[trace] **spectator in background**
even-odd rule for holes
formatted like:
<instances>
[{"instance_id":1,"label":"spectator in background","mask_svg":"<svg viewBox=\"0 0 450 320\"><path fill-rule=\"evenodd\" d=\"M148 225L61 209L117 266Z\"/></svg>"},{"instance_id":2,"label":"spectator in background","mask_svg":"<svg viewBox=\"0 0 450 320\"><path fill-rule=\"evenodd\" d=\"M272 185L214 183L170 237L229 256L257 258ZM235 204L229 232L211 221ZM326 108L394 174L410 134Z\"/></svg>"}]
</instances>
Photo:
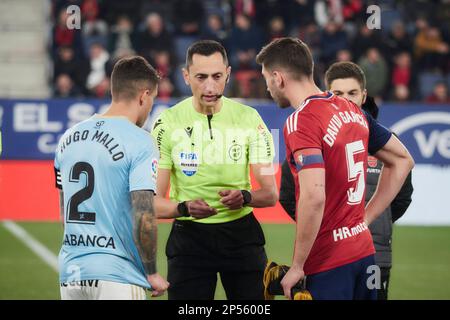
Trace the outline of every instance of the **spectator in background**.
<instances>
[{"instance_id":1,"label":"spectator in background","mask_svg":"<svg viewBox=\"0 0 450 320\"><path fill-rule=\"evenodd\" d=\"M327 65L332 63L336 55L336 53L340 50L346 49L348 46L346 33L342 29L341 25L338 24L333 21L329 21L325 26L321 36L321 61Z\"/></svg>"},{"instance_id":2,"label":"spectator in background","mask_svg":"<svg viewBox=\"0 0 450 320\"><path fill-rule=\"evenodd\" d=\"M158 13L153 12L148 15L146 19L145 28L139 35L138 46L138 52L148 60L154 61L155 52L162 51L172 52L173 48L173 39L172 34L169 33L166 28L164 22L161 17Z\"/></svg>"},{"instance_id":3,"label":"spectator in background","mask_svg":"<svg viewBox=\"0 0 450 320\"><path fill-rule=\"evenodd\" d=\"M391 30L386 41L387 52L389 52L389 56L394 56L401 52L411 51L413 44L412 40L409 35L406 31L405 26L402 21L398 21L393 24Z\"/></svg>"},{"instance_id":4,"label":"spectator in background","mask_svg":"<svg viewBox=\"0 0 450 320\"><path fill-rule=\"evenodd\" d=\"M411 55L407 52L401 52L395 56L394 61L394 66L392 72L392 84L394 87L398 85L402 85L408 87L411 85L413 76L411 66Z\"/></svg>"},{"instance_id":5,"label":"spectator in background","mask_svg":"<svg viewBox=\"0 0 450 320\"><path fill-rule=\"evenodd\" d=\"M208 15L206 25L201 36L202 39L205 39L214 40L218 42L224 42L227 36L227 34L224 28L223 23L222 17L217 14L213 13Z\"/></svg>"},{"instance_id":6,"label":"spectator in background","mask_svg":"<svg viewBox=\"0 0 450 320\"><path fill-rule=\"evenodd\" d=\"M288 21L290 29L294 29L305 26L309 24L314 23L314 2L316 1L310 0L290 0L290 6L288 12L289 17L289 21Z\"/></svg>"},{"instance_id":7,"label":"spectator in background","mask_svg":"<svg viewBox=\"0 0 450 320\"><path fill-rule=\"evenodd\" d=\"M173 3L173 19L175 27L175 32L177 35L188 36L200 36L200 24L203 20L204 14L204 10L202 1L196 0L175 0Z\"/></svg>"},{"instance_id":8,"label":"spectator in background","mask_svg":"<svg viewBox=\"0 0 450 320\"><path fill-rule=\"evenodd\" d=\"M314 9L315 15L315 21L321 28L325 28L328 23L332 21L338 24L343 24L344 20L343 16L342 3L341 1L331 1L319 0L315 1L315 5Z\"/></svg>"},{"instance_id":9,"label":"spectator in background","mask_svg":"<svg viewBox=\"0 0 450 320\"><path fill-rule=\"evenodd\" d=\"M68 13L66 12L66 8L64 8L59 11L58 16L57 22L53 30L53 55L56 56L58 48L62 46L68 46L73 47L76 55L82 53L81 42L81 38L79 30L75 29L68 29L67 26Z\"/></svg>"},{"instance_id":10,"label":"spectator in background","mask_svg":"<svg viewBox=\"0 0 450 320\"><path fill-rule=\"evenodd\" d=\"M67 74L61 73L63 74L58 75L55 82L54 96L60 98L67 98L76 97L82 94L80 91L73 82L70 76Z\"/></svg>"},{"instance_id":11,"label":"spectator in background","mask_svg":"<svg viewBox=\"0 0 450 320\"><path fill-rule=\"evenodd\" d=\"M257 26L253 25L249 16L242 14L238 14L236 17L235 25L228 40L228 45L231 52L231 66L237 70L244 69L256 69L257 67L255 60L256 54L263 44L263 37L261 32Z\"/></svg>"},{"instance_id":12,"label":"spectator in background","mask_svg":"<svg viewBox=\"0 0 450 320\"><path fill-rule=\"evenodd\" d=\"M118 55L118 51L126 50L134 54L136 43L136 35L133 29L133 25L131 20L126 16L123 15L118 17L116 24L111 27L111 32L109 38L109 52L114 56Z\"/></svg>"},{"instance_id":13,"label":"spectator in background","mask_svg":"<svg viewBox=\"0 0 450 320\"><path fill-rule=\"evenodd\" d=\"M393 88L393 92L390 98L390 100L395 101L393 102L403 103L408 101L409 99L410 101L410 91L408 87L404 85L400 84L401 85L397 85Z\"/></svg>"},{"instance_id":14,"label":"spectator in background","mask_svg":"<svg viewBox=\"0 0 450 320\"><path fill-rule=\"evenodd\" d=\"M282 17L280 16L275 16L269 21L268 32L268 37L267 42L269 42L275 39L287 36L286 31L285 23Z\"/></svg>"},{"instance_id":15,"label":"spectator in background","mask_svg":"<svg viewBox=\"0 0 450 320\"><path fill-rule=\"evenodd\" d=\"M175 89L175 88L169 78L161 78L161 79L158 86L158 99L162 100L163 101L168 101L171 97L172 99Z\"/></svg>"},{"instance_id":16,"label":"spectator in background","mask_svg":"<svg viewBox=\"0 0 450 320\"><path fill-rule=\"evenodd\" d=\"M432 94L427 97L425 101L428 103L435 104L450 104L450 99L448 91L448 88L445 82L441 81L434 86Z\"/></svg>"},{"instance_id":17,"label":"spectator in background","mask_svg":"<svg viewBox=\"0 0 450 320\"><path fill-rule=\"evenodd\" d=\"M372 96L375 98L381 98L383 95L387 84L388 78L388 68L386 62L382 56L377 48L368 48L366 55L359 60L358 64L364 72L366 76L366 88L368 92L368 95Z\"/></svg>"},{"instance_id":18,"label":"spectator in background","mask_svg":"<svg viewBox=\"0 0 450 320\"><path fill-rule=\"evenodd\" d=\"M60 74L64 74L68 75L75 84L75 85L81 92L86 92L86 78L90 68L88 62L80 56L75 56L74 50L68 46L63 46L58 49L57 56L54 62L54 78L56 79Z\"/></svg>"},{"instance_id":19,"label":"spectator in background","mask_svg":"<svg viewBox=\"0 0 450 320\"><path fill-rule=\"evenodd\" d=\"M106 22L98 18L99 14L99 6L96 0L84 0L81 9L82 16L83 20L82 35L83 47L85 51L85 55L89 57L89 49L93 43L98 43L106 48L108 45L108 40L109 28Z\"/></svg>"},{"instance_id":20,"label":"spectator in background","mask_svg":"<svg viewBox=\"0 0 450 320\"><path fill-rule=\"evenodd\" d=\"M343 50L339 50L336 54L336 62L340 62L351 61L353 60L353 57L351 51L347 49L341 49Z\"/></svg>"},{"instance_id":21,"label":"spectator in background","mask_svg":"<svg viewBox=\"0 0 450 320\"><path fill-rule=\"evenodd\" d=\"M357 35L353 40L353 44L352 51L355 59L357 60L361 58L367 51L370 47L379 48L382 52L383 44L378 32L377 33L373 30L367 28L366 24L362 24L359 29L359 33Z\"/></svg>"},{"instance_id":22,"label":"spectator in background","mask_svg":"<svg viewBox=\"0 0 450 320\"><path fill-rule=\"evenodd\" d=\"M419 62L422 69L433 71L435 69L445 69L447 67L449 50L449 45L443 41L441 35L440 30L436 27L425 26L417 35L415 39L415 45L414 49L416 58Z\"/></svg>"},{"instance_id":23,"label":"spectator in background","mask_svg":"<svg viewBox=\"0 0 450 320\"><path fill-rule=\"evenodd\" d=\"M90 91L93 95L99 98L106 97L109 93L109 80L106 75L106 65L108 62L110 57L109 54L101 44L95 43L90 46L90 71L87 78L86 86Z\"/></svg>"}]
</instances>

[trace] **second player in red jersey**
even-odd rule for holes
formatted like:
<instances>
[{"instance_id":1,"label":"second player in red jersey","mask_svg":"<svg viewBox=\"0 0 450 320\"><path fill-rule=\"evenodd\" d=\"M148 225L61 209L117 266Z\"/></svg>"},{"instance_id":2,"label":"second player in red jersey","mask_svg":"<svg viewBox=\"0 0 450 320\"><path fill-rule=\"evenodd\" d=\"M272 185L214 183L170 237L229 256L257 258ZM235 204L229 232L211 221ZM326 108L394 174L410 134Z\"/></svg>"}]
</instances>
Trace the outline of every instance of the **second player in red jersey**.
<instances>
[{"instance_id":1,"label":"second player in red jersey","mask_svg":"<svg viewBox=\"0 0 450 320\"><path fill-rule=\"evenodd\" d=\"M312 274L328 270L360 259L370 255L375 252L370 233L364 221L364 203L365 175L367 163L369 131L368 122L359 108L349 101L327 92L323 94L308 97L298 109L288 117L284 129L284 134L289 164L296 183L296 200L299 196L298 169L325 168L325 187L326 199L322 223L314 244L304 266L305 275Z\"/></svg>"}]
</instances>

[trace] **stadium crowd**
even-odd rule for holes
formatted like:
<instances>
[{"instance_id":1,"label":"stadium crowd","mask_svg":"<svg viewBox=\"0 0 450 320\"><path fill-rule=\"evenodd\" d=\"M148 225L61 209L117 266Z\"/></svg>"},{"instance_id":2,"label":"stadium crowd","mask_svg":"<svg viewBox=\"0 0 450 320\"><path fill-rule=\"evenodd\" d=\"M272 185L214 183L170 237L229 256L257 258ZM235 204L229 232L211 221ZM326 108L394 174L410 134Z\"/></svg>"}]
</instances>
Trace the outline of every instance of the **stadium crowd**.
<instances>
[{"instance_id":1,"label":"stadium crowd","mask_svg":"<svg viewBox=\"0 0 450 320\"><path fill-rule=\"evenodd\" d=\"M200 39L211 39L220 41L227 49L233 72L227 95L244 98L268 98L264 82L254 58L263 45L278 37L295 36L306 42L312 48L315 64L315 80L324 88L323 73L335 61L353 61L358 63L366 74L368 94L379 99L398 102L415 101L450 104L450 1L390 0L369 1L359 0L203 0L52 0L52 43L48 53L52 56L54 69L52 83L54 97L89 97L104 98L110 96L110 77L113 65L119 58L132 54L143 55L156 68L162 77L158 98L162 100L189 95L189 87L185 85L180 70L184 65L184 59L187 48L193 42ZM69 5L78 5L81 10L82 20L81 29L68 30L66 22L69 14L66 10ZM365 11L370 4L377 4L381 9L381 29L368 29L366 22L370 15Z\"/></svg>"}]
</instances>

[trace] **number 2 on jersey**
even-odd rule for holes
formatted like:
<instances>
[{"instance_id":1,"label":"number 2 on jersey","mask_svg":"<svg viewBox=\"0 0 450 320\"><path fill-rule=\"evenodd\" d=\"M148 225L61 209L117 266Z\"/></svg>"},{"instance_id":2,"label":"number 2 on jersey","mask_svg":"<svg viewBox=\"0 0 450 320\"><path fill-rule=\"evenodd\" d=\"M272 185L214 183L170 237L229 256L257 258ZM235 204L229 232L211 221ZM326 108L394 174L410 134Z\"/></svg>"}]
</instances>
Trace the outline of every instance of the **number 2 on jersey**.
<instances>
[{"instance_id":1,"label":"number 2 on jersey","mask_svg":"<svg viewBox=\"0 0 450 320\"><path fill-rule=\"evenodd\" d=\"M356 155L365 151L364 146L362 140L357 141L353 142L346 145L346 154L348 174L348 181L351 182L357 180L356 188L350 187L347 191L348 199L347 203L350 205L356 205L360 204L363 198L365 189L365 179L364 166L363 161L355 162L355 155Z\"/></svg>"},{"instance_id":2,"label":"number 2 on jersey","mask_svg":"<svg viewBox=\"0 0 450 320\"><path fill-rule=\"evenodd\" d=\"M77 207L84 201L90 198L94 190L94 171L92 167L89 163L83 162L77 162L72 168L70 175L70 182L79 183L81 174L86 174L86 186L74 194L69 200L67 207L68 212L68 216L67 223L74 223L95 224L95 220L96 216L95 212L80 212Z\"/></svg>"}]
</instances>

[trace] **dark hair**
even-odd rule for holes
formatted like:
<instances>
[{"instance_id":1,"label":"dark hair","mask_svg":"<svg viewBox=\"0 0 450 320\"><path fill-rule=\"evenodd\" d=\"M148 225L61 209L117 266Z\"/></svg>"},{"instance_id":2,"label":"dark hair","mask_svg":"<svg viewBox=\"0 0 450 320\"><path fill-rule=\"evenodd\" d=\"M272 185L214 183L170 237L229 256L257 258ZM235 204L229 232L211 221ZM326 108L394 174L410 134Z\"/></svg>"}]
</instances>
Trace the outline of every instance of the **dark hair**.
<instances>
[{"instance_id":1,"label":"dark hair","mask_svg":"<svg viewBox=\"0 0 450 320\"><path fill-rule=\"evenodd\" d=\"M307 45L298 38L284 37L275 40L263 47L256 57L256 62L268 69L279 67L291 72L293 78L299 80L305 77L309 78L312 76L314 64L313 63L312 55Z\"/></svg>"},{"instance_id":2,"label":"dark hair","mask_svg":"<svg viewBox=\"0 0 450 320\"><path fill-rule=\"evenodd\" d=\"M114 66L111 77L111 91L113 100L131 100L137 97L140 90L147 89L153 92L158 84L160 78L156 70L141 56L131 56L120 59Z\"/></svg>"},{"instance_id":3,"label":"dark hair","mask_svg":"<svg viewBox=\"0 0 450 320\"><path fill-rule=\"evenodd\" d=\"M325 82L327 87L329 88L332 82L337 79L353 78L353 79L357 80L360 85L363 91L366 87L366 80L365 75L361 68L357 64L347 61L342 62L337 62L331 65L328 69L325 74Z\"/></svg>"},{"instance_id":4,"label":"dark hair","mask_svg":"<svg viewBox=\"0 0 450 320\"><path fill-rule=\"evenodd\" d=\"M186 58L186 68L189 68L190 65L192 65L192 59L194 54L198 54L204 56L210 56L218 51L222 55L224 63L228 66L228 60L226 51L222 44L216 41L212 40L201 40L196 42L195 42L188 48Z\"/></svg>"}]
</instances>

